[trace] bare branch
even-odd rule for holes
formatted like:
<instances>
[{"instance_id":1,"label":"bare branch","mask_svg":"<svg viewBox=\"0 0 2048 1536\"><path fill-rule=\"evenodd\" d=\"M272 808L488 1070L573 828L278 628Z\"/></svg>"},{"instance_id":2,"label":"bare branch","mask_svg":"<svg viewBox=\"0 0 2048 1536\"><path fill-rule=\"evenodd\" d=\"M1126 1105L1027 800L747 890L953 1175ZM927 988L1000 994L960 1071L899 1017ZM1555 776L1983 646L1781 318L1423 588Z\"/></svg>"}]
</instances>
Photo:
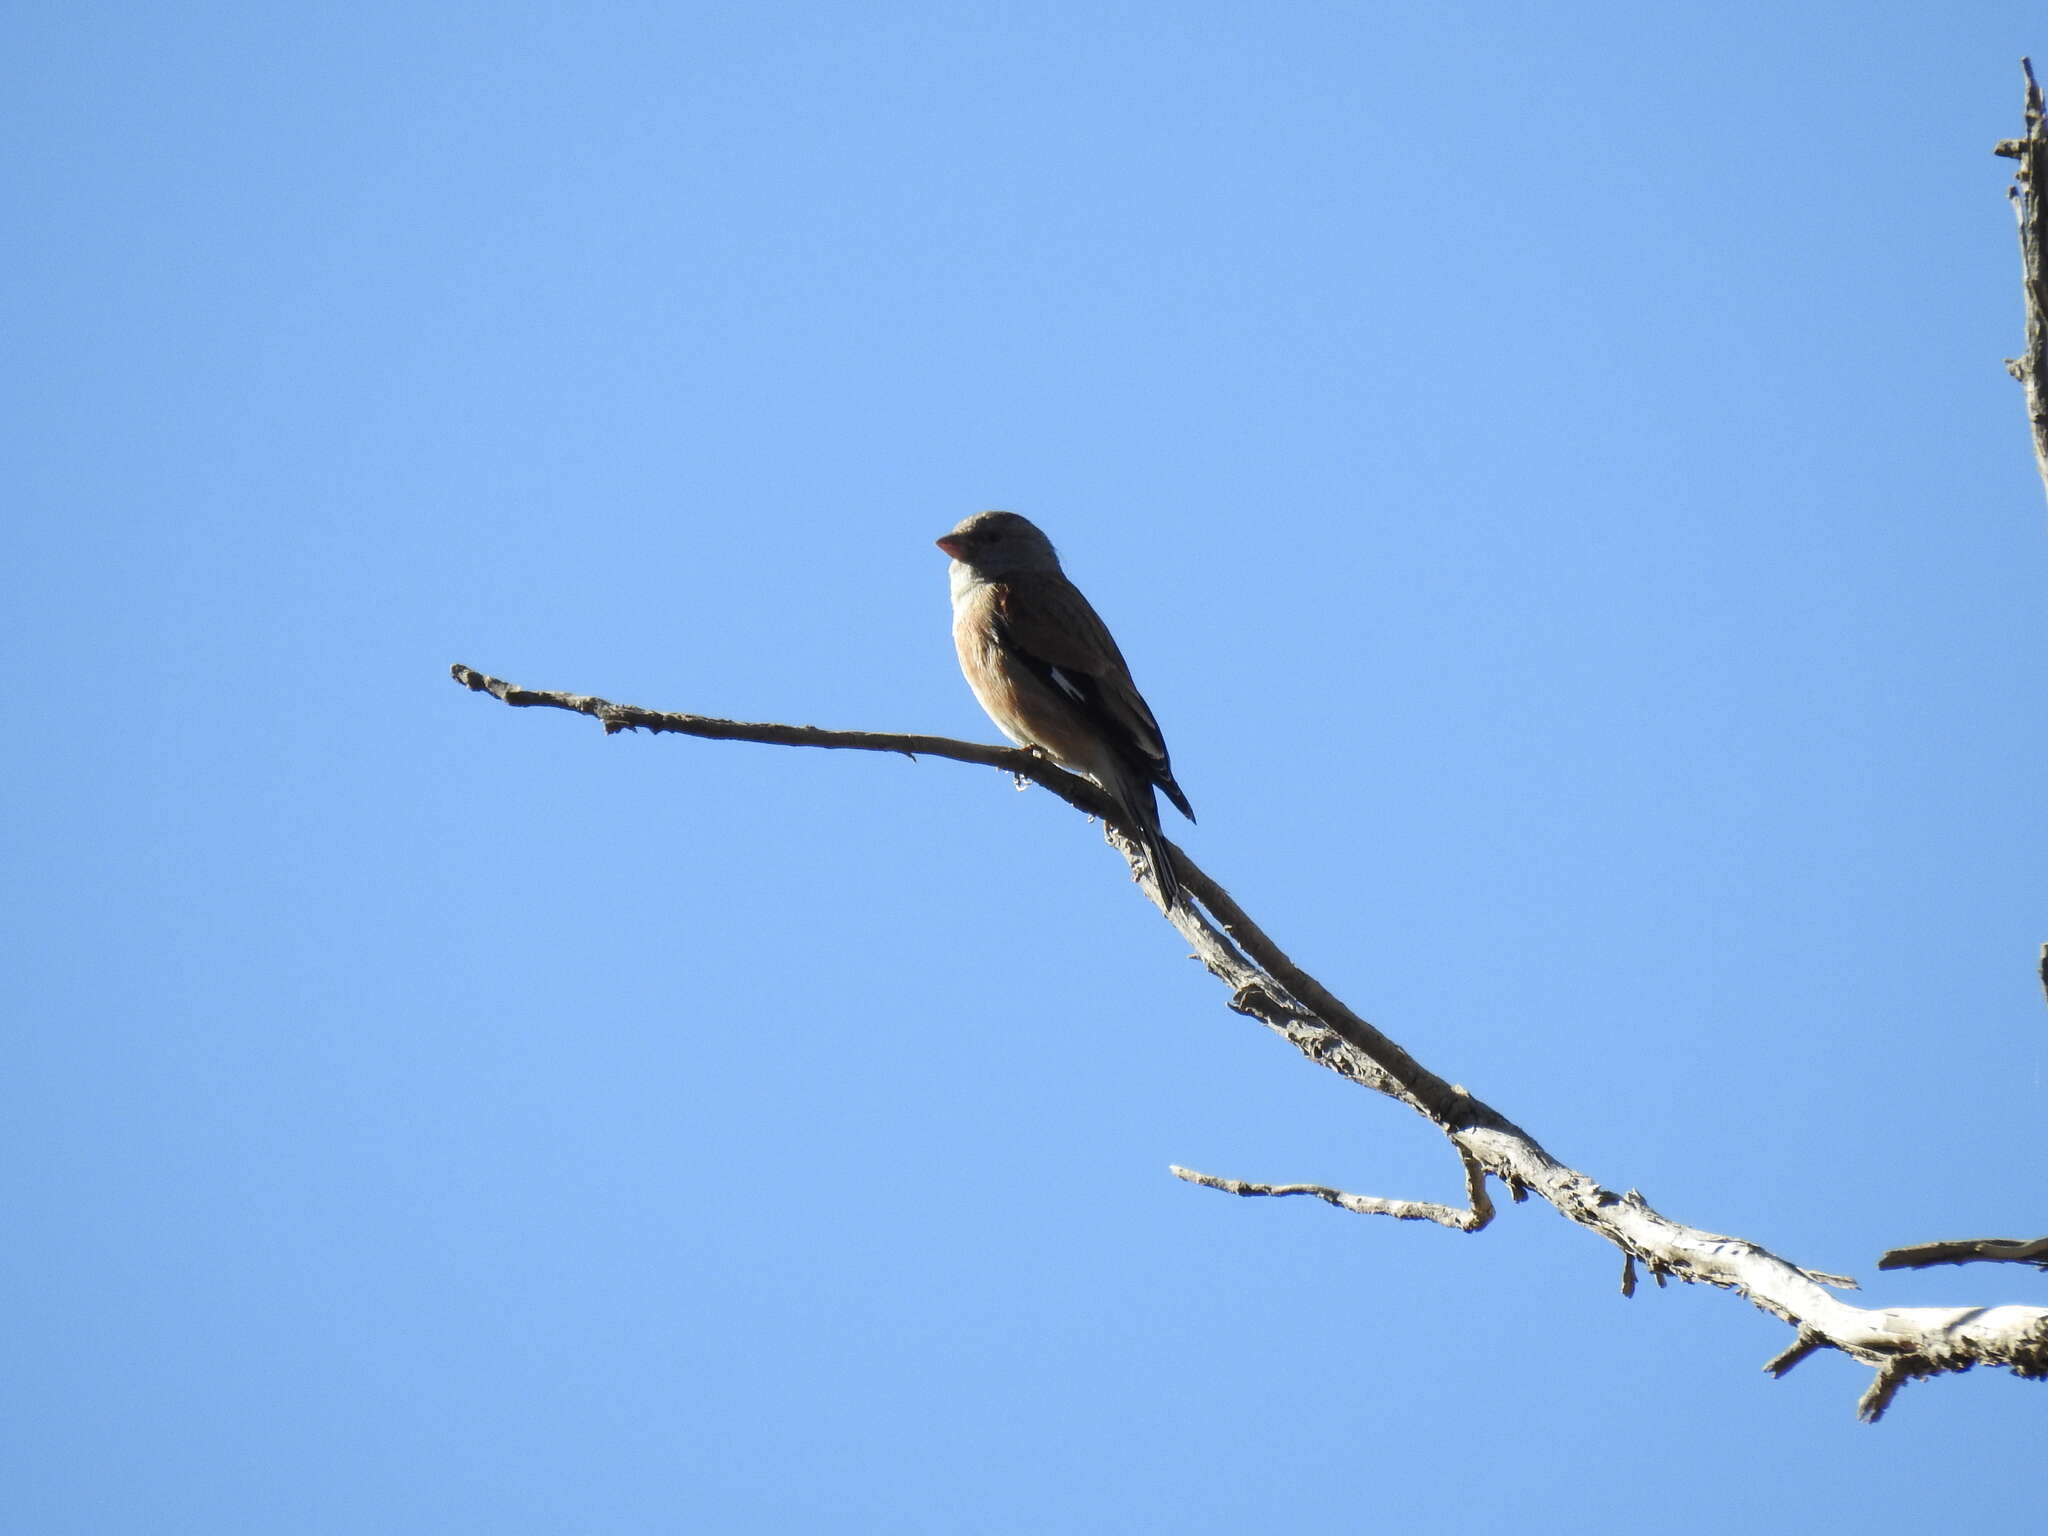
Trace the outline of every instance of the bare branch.
<instances>
[{"instance_id":1,"label":"bare branch","mask_svg":"<svg viewBox=\"0 0 2048 1536\"><path fill-rule=\"evenodd\" d=\"M599 721L607 734L636 730L767 744L892 752L911 756L928 755L999 768L1035 780L1093 814L1092 807L1064 794L1064 783L1090 788L1086 781L1049 766L1042 760L1020 749L979 745L947 738L899 733L827 730L815 727L743 722L683 713L654 711L567 692L527 689L458 663L449 668L453 679L471 690L486 693L513 707L547 707L586 715Z\"/></svg>"},{"instance_id":2,"label":"bare branch","mask_svg":"<svg viewBox=\"0 0 2048 1536\"><path fill-rule=\"evenodd\" d=\"M2029 1263L2048 1269L2048 1237L2031 1239L1977 1239L1936 1241L1893 1249L1880 1256L1877 1267L1881 1270L1930 1267L1936 1265L1981 1262Z\"/></svg>"},{"instance_id":3,"label":"bare branch","mask_svg":"<svg viewBox=\"0 0 2048 1536\"><path fill-rule=\"evenodd\" d=\"M2030 59L2023 59L2024 90L2023 109L2024 137L2001 141L1993 152L2017 161L2013 185L2007 189L2017 220L2023 267L2026 349L2021 357L2006 360L2006 368L2022 384L2037 465L2044 487L2048 489L2048 123L2044 123L2043 96Z\"/></svg>"},{"instance_id":4,"label":"bare branch","mask_svg":"<svg viewBox=\"0 0 2048 1536\"><path fill-rule=\"evenodd\" d=\"M1498 1178L1518 1202L1533 1191L1565 1217L1611 1242L1624 1255L1624 1292L1633 1291L1634 1263L1640 1259L1660 1286L1670 1278L1731 1290L1799 1330L1793 1346L1772 1363L1778 1374L1822 1346L1839 1350L1879 1371L1858 1409L1866 1419L1879 1416L1904 1380L1986 1364L2005 1367L2024 1377L2048 1377L2048 1309L2035 1307L1855 1308L1833 1297L1825 1287L1852 1287L1853 1281L1793 1264L1749 1242L1683 1225L1656 1212L1638 1192L1617 1193L1556 1160L1534 1137L1464 1089L1430 1072L1296 965L1212 879L1168 844L1181 885L1194 899L1166 913L1206 968L1230 989L1229 1007L1263 1023L1314 1062L1410 1107L1448 1137L1463 1166L1467 1208L1348 1194L1327 1186L1254 1184L1175 1169L1187 1181L1246 1196L1310 1195L1346 1210L1480 1231L1494 1216L1485 1179ZM717 739L933 756L1021 775L1122 832L1115 807L1089 783L1025 752L927 736L749 723L621 706L590 696L527 690L458 665L451 672L462 685L517 707L544 706L590 715L611 732L640 729ZM1136 871L1143 859L1126 835L1112 836Z\"/></svg>"},{"instance_id":5,"label":"bare branch","mask_svg":"<svg viewBox=\"0 0 2048 1536\"><path fill-rule=\"evenodd\" d=\"M599 721L607 735L630 731L679 734L706 739L747 741L762 744L895 753L914 758L926 756L997 768L1040 785L1079 810L1129 834L1117 804L1088 780L1069 773L1029 750L966 742L950 738L904 733L832 730L808 726L746 722L618 704L598 697L551 690L530 690L455 662L450 669L451 678L472 691L485 693L513 707L544 707L582 714ZM1134 876L1145 866L1142 857L1133 859Z\"/></svg>"},{"instance_id":6,"label":"bare branch","mask_svg":"<svg viewBox=\"0 0 2048 1536\"><path fill-rule=\"evenodd\" d=\"M2024 356L2006 361L2008 370L2023 385L2037 463L2044 485L2048 485L2048 116L2030 58L2022 58L2024 137L1999 142L1994 153L2017 161L2014 185L2007 190L2017 218L2023 266L2023 292L2027 346ZM2048 1269L2048 1238L1943 1240L1897 1248L1880 1256L1878 1269L1888 1270L1974 1262L2030 1263ZM1882 1377L1866 1400L1866 1417L1874 1417L1896 1388L1896 1382L1881 1392ZM2036 972L2048 996L2048 944L2041 946Z\"/></svg>"},{"instance_id":7,"label":"bare branch","mask_svg":"<svg viewBox=\"0 0 2048 1536\"><path fill-rule=\"evenodd\" d=\"M1782 1377L1801 1361L1820 1349L1826 1347L1826 1339L1811 1330L1801 1329L1788 1347L1764 1366L1765 1371L1775 1377Z\"/></svg>"},{"instance_id":8,"label":"bare branch","mask_svg":"<svg viewBox=\"0 0 2048 1536\"><path fill-rule=\"evenodd\" d=\"M1916 1368L1918 1363L1911 1357L1900 1357L1884 1364L1860 1398L1857 1407L1857 1417L1867 1423L1873 1423L1882 1417L1899 1389L1906 1381L1932 1372Z\"/></svg>"},{"instance_id":9,"label":"bare branch","mask_svg":"<svg viewBox=\"0 0 2048 1536\"><path fill-rule=\"evenodd\" d=\"M1402 1200L1354 1194L1322 1185L1297 1183L1284 1185L1255 1183L1203 1173L1173 1164L1169 1170L1178 1178L1200 1186L1247 1197L1311 1196L1356 1214L1386 1216L1401 1220L1424 1220L1462 1231L1476 1231L1486 1223L1480 1213L1431 1202Z\"/></svg>"}]
</instances>

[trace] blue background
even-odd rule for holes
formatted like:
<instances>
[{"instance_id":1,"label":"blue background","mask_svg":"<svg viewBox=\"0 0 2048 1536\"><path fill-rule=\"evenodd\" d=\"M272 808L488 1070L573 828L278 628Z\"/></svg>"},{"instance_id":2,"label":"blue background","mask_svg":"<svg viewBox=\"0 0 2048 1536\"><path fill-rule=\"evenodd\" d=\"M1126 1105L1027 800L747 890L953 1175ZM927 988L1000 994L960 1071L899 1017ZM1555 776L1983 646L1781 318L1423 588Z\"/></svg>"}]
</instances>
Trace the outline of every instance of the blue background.
<instances>
[{"instance_id":1,"label":"blue background","mask_svg":"<svg viewBox=\"0 0 2048 1536\"><path fill-rule=\"evenodd\" d=\"M1314 1069L1234 1015L1079 817L990 773L944 763L627 736L459 692L447 663L658 708L991 739L951 660L937 533L987 505L1037 518L1121 638L1203 821L1181 839L1311 969L1430 1064L1529 1126L1561 1157L1683 1219L1867 1281L1873 1302L2048 1302L2032 1271L1873 1272L1895 1243L2044 1230L2043 608L2048 519L2004 357L2020 348L2017 258L1994 141L2018 131L2018 55L2048 46L2037 5L96 5L17 6L5 46L7 868L0 1523L13 1532L1348 1531L1463 1524L1583 1530L2018 1528L2042 1517L2043 1389L1985 1373L1910 1387L1875 1430L1851 1418L1868 1373L1835 1355L1764 1380L1787 1330L1724 1293L1616 1294L1618 1256L1537 1206L1477 1237L1190 1189L1166 1166L1452 1200L1456 1163L1421 1122Z\"/></svg>"}]
</instances>

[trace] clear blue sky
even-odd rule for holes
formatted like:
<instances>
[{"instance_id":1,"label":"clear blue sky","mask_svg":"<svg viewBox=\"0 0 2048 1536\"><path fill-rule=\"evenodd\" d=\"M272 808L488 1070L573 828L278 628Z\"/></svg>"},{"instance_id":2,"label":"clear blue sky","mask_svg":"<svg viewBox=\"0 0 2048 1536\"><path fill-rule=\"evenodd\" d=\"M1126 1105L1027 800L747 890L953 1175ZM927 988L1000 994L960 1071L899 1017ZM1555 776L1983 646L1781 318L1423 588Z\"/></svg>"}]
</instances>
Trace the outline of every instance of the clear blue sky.
<instances>
[{"instance_id":1,"label":"clear blue sky","mask_svg":"<svg viewBox=\"0 0 2048 1536\"><path fill-rule=\"evenodd\" d=\"M459 692L448 663L661 708L990 738L950 656L939 532L989 505L1037 518L1121 637L1202 820L1184 846L1357 1008L1594 1175L1684 1219L1868 1281L1874 1301L2048 1301L2034 1273L1874 1274L1897 1242L2042 1231L2048 1015L2031 973L2044 901L2048 516L2003 358L2020 345L2015 249L1994 142L2017 128L2019 54L2048 48L2039 5L27 5L12 10L4 53L7 786L0 1528L27 1533L1118 1532L1953 1528L2044 1519L2048 1389L1984 1375L1910 1387L1876 1430L1851 1419L1866 1374L1833 1356L1765 1381L1786 1330L1720 1293L1616 1294L1616 1255L1535 1206L1474 1237L1189 1189L1166 1166L1448 1200L1456 1165L1420 1121L1312 1069L1225 1007L1089 828L1046 796L957 765L627 736Z\"/></svg>"}]
</instances>

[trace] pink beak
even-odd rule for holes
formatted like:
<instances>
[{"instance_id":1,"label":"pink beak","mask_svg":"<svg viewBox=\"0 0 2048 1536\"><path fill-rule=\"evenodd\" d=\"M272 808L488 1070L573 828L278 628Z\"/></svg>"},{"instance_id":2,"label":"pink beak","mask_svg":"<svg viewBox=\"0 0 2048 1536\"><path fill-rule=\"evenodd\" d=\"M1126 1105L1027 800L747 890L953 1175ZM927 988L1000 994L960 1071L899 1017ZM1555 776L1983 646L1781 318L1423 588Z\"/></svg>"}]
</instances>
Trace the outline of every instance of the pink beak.
<instances>
[{"instance_id":1,"label":"pink beak","mask_svg":"<svg viewBox=\"0 0 2048 1536\"><path fill-rule=\"evenodd\" d=\"M962 550L962 541L956 536L950 534L935 540L936 546L950 557L956 559L961 558Z\"/></svg>"}]
</instances>

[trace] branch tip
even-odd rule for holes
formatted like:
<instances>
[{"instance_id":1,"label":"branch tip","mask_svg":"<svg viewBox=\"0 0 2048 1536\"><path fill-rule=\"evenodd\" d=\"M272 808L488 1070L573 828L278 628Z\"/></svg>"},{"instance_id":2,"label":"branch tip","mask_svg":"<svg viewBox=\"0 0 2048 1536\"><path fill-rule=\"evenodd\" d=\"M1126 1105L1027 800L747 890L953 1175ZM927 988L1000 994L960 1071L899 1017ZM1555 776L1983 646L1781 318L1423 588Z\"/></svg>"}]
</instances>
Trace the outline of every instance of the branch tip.
<instances>
[{"instance_id":1,"label":"branch tip","mask_svg":"<svg viewBox=\"0 0 2048 1536\"><path fill-rule=\"evenodd\" d=\"M1856 1411L1858 1419L1865 1423L1876 1423L1881 1419L1901 1387L1917 1373L1909 1357L1898 1357L1879 1366L1871 1383L1859 1399Z\"/></svg>"},{"instance_id":2,"label":"branch tip","mask_svg":"<svg viewBox=\"0 0 2048 1536\"><path fill-rule=\"evenodd\" d=\"M1992 1238L1932 1241L1893 1249L1880 1256L1877 1267L1881 1270L1921 1268L1938 1265L1983 1262L2019 1263L2048 1268L2048 1236L2034 1239L2012 1239Z\"/></svg>"},{"instance_id":3,"label":"branch tip","mask_svg":"<svg viewBox=\"0 0 2048 1536\"><path fill-rule=\"evenodd\" d=\"M1796 1365L1828 1343L1827 1337L1815 1330L1801 1327L1790 1345L1765 1364L1763 1370L1775 1379L1783 1377Z\"/></svg>"}]
</instances>

